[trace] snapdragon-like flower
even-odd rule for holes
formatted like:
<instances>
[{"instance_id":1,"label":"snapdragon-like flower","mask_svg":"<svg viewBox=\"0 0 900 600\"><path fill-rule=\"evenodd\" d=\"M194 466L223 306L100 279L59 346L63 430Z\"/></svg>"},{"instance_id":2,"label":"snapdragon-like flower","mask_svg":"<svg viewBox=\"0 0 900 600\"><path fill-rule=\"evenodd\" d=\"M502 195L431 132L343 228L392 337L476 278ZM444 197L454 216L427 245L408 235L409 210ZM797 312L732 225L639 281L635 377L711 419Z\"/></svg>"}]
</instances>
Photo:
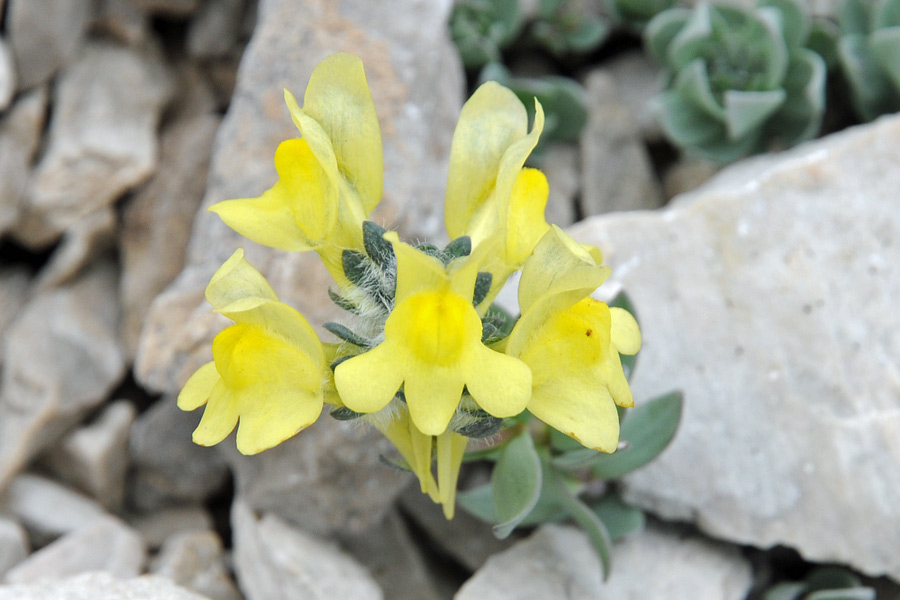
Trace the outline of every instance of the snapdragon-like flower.
<instances>
[{"instance_id":1,"label":"snapdragon-like flower","mask_svg":"<svg viewBox=\"0 0 900 600\"><path fill-rule=\"evenodd\" d=\"M352 410L363 413L378 412L393 399L402 386L413 424L426 435L440 435L445 431L459 404L464 387L484 410L497 417L508 417L520 413L527 403L531 382L530 369L521 361L487 348L482 342L482 322L473 305L474 290L479 267L491 248L486 245L468 257L455 260L447 268L440 260L401 242L394 231L383 236L392 243L397 262L397 283L394 308L385 322L383 342L371 350L343 362L335 368L335 385L345 405Z\"/></svg>"},{"instance_id":2,"label":"snapdragon-like flower","mask_svg":"<svg viewBox=\"0 0 900 600\"><path fill-rule=\"evenodd\" d=\"M540 241L523 269L519 290L519 300L522 316L508 339L506 352L524 361L531 368L533 376L532 396L527 408L534 416L590 448L612 453L618 444L619 424L615 405L626 407L634 404L618 353L635 354L640 348L640 333L634 318L622 309L610 307L588 296L609 276L610 268L602 266L599 250L581 246L556 226Z\"/></svg>"},{"instance_id":3,"label":"snapdragon-like flower","mask_svg":"<svg viewBox=\"0 0 900 600\"><path fill-rule=\"evenodd\" d=\"M302 138L284 141L275 152L275 166L280 180L259 197L223 201L210 207L235 231L261 244L289 251L316 250L341 288L348 285L341 267L342 249L362 247L360 225L378 204L382 195L383 173L382 145L379 125L361 61L353 55L340 53L327 58L314 69L307 87L302 109L291 93L285 89L285 98L293 121L302 134Z\"/></svg>"},{"instance_id":4,"label":"snapdragon-like flower","mask_svg":"<svg viewBox=\"0 0 900 600\"><path fill-rule=\"evenodd\" d=\"M321 413L328 370L323 349L312 327L296 310L281 302L264 277L244 259L242 250L238 250L213 276L206 290L206 298L217 311L235 322L216 336L212 347L214 360L200 367L186 383L178 398L178 406L183 410L194 410L205 404L204 414L193 436L195 443L207 446L219 443L238 426L237 447L244 454L255 454L283 442L314 422Z\"/></svg>"}]
</instances>

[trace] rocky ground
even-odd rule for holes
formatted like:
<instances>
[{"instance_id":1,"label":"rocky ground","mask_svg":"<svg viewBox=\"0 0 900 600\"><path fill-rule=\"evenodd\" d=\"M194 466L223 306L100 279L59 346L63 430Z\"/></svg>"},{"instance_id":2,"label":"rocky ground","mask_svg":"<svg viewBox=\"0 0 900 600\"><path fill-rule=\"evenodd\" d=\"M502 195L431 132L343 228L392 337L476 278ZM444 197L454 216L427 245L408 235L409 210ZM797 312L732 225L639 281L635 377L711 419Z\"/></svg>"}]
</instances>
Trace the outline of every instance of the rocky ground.
<instances>
[{"instance_id":1,"label":"rocky ground","mask_svg":"<svg viewBox=\"0 0 900 600\"><path fill-rule=\"evenodd\" d=\"M652 515L647 530L616 545L611 580L601 583L599 565L580 531L558 524L499 543L485 526L461 514L449 525L404 475L385 468L378 459L379 435L325 418L292 441L255 457L241 457L230 442L209 450L189 441L199 416L177 410L174 396L195 367L210 359L210 342L222 324L202 298L213 270L240 245L278 292L317 324L336 316L325 294L329 278L310 256L271 251L242 239L202 208L223 199L257 195L274 181L272 154L279 140L296 135L281 97L284 86L301 95L314 64L335 50L362 56L382 126L385 149L385 199L376 216L408 237L440 239L442 195L450 137L465 94L465 78L445 30L450 0L399 0L386 9L366 0L149 0L0 0L0 583L0 599L132 598L238 600L366 598L408 599L561 598L741 600L773 577L801 574L806 561L843 564L866 576L886 600L900 599L900 444L900 318L892 303L900 292L897 254L900 243L900 117L890 117L818 140L784 154L753 159L726 169L698 188L714 169L691 161L661 167L648 150L661 140L645 105L658 83L655 69L638 51L621 53L583 75L592 117L580 145L549 148L543 166L551 182L550 220L571 228L579 240L599 245L638 309L646 341L634 383L637 401L677 387L685 392L685 420L675 442L658 461L622 482L626 497Z\"/></svg>"}]
</instances>

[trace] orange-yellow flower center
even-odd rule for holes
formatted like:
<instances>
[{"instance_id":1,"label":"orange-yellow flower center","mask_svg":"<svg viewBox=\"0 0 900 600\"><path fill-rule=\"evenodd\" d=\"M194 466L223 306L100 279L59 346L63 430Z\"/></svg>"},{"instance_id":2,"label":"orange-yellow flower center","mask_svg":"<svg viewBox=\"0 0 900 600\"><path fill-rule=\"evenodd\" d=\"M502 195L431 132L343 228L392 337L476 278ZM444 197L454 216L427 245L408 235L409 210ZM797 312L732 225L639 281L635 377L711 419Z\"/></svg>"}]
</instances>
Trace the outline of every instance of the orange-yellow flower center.
<instances>
[{"instance_id":1,"label":"orange-yellow flower center","mask_svg":"<svg viewBox=\"0 0 900 600\"><path fill-rule=\"evenodd\" d=\"M223 330L213 341L213 354L217 370L228 387L237 390L253 386L259 386L280 381L288 377L305 380L310 371L310 360L303 352L279 338L269 334L259 326L239 323Z\"/></svg>"},{"instance_id":2,"label":"orange-yellow flower center","mask_svg":"<svg viewBox=\"0 0 900 600\"><path fill-rule=\"evenodd\" d=\"M452 364L458 360L471 336L472 316L477 320L477 316L472 305L459 295L449 291L440 291L415 294L406 299L398 312L396 322L397 327L389 328L394 330L402 328L400 333L416 357L425 362L444 366ZM392 336L393 332L386 330L386 335Z\"/></svg>"}]
</instances>

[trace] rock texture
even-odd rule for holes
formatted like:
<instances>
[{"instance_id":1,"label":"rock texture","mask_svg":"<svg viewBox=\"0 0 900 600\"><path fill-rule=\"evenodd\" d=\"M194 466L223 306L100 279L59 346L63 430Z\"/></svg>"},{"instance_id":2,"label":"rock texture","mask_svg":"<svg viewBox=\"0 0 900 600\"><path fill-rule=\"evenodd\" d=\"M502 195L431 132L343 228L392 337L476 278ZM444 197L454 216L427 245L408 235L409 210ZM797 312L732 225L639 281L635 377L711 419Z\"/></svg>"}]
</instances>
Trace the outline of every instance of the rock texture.
<instances>
[{"instance_id":1,"label":"rock texture","mask_svg":"<svg viewBox=\"0 0 900 600\"><path fill-rule=\"evenodd\" d=\"M487 598L494 600L544 600L550 598L573 600L584 600L605 598L602 579L602 567L596 554L586 536L580 531L570 527L547 525L540 528L526 540L520 542L508 550L492 556L474 576L466 582L455 596L453 600L479 600Z\"/></svg>"},{"instance_id":2,"label":"rock texture","mask_svg":"<svg viewBox=\"0 0 900 600\"><path fill-rule=\"evenodd\" d=\"M6 573L18 563L22 561L28 554L30 546L26 530L16 521L5 517L0 517L0 581L2 581Z\"/></svg>"},{"instance_id":3,"label":"rock texture","mask_svg":"<svg viewBox=\"0 0 900 600\"><path fill-rule=\"evenodd\" d=\"M205 530L185 530L167 539L150 569L152 573L164 576L181 586L201 594L213 600L241 600L241 596L225 569L222 542L214 532Z\"/></svg>"},{"instance_id":4,"label":"rock texture","mask_svg":"<svg viewBox=\"0 0 900 600\"><path fill-rule=\"evenodd\" d=\"M40 143L43 130L48 97L47 88L40 88L21 96L7 112L3 113L0 119L0 235L4 234L17 223L20 215L31 169L31 164Z\"/></svg>"},{"instance_id":5,"label":"rock texture","mask_svg":"<svg viewBox=\"0 0 900 600\"><path fill-rule=\"evenodd\" d=\"M6 109L9 105L16 89L16 77L15 66L12 53L4 39L0 36L0 112Z\"/></svg>"},{"instance_id":6,"label":"rock texture","mask_svg":"<svg viewBox=\"0 0 900 600\"><path fill-rule=\"evenodd\" d=\"M381 590L366 571L352 559L327 542L292 527L274 515L268 514L258 519L247 505L237 499L233 506L232 516L235 550L235 565L240 586L247 600L292 600L296 598L311 600L331 600L337 598L353 598L359 600L380 600L384 597Z\"/></svg>"},{"instance_id":7,"label":"rock texture","mask_svg":"<svg viewBox=\"0 0 900 600\"><path fill-rule=\"evenodd\" d=\"M0 585L0 600L96 600L100 597L104 600L132 600L136 599L171 600L209 600L202 596L184 589L161 577L150 576L121 580L107 573L93 572L83 574L59 581L51 581L32 584Z\"/></svg>"},{"instance_id":8,"label":"rock texture","mask_svg":"<svg viewBox=\"0 0 900 600\"><path fill-rule=\"evenodd\" d=\"M900 314L893 305L900 292L897 257L900 229L896 191L900 186L900 117L887 117L784 153L735 165L664 212L614 215L591 219L571 229L579 241L599 245L636 306L645 340L632 388L638 401L675 388L686 395L682 427L672 445L659 459L626 479L627 497L665 518L691 520L712 536L765 547L780 543L797 549L809 560L847 563L867 573L900 579L900 556L896 551L899 534L900 479L888 475L900 469Z\"/></svg>"},{"instance_id":9,"label":"rock texture","mask_svg":"<svg viewBox=\"0 0 900 600\"><path fill-rule=\"evenodd\" d=\"M101 261L72 284L36 294L4 336L4 367L0 381L0 488L36 454L51 444L60 434L83 418L92 409L100 405L124 373L125 366L115 332L118 313L115 272L109 264Z\"/></svg>"}]
</instances>

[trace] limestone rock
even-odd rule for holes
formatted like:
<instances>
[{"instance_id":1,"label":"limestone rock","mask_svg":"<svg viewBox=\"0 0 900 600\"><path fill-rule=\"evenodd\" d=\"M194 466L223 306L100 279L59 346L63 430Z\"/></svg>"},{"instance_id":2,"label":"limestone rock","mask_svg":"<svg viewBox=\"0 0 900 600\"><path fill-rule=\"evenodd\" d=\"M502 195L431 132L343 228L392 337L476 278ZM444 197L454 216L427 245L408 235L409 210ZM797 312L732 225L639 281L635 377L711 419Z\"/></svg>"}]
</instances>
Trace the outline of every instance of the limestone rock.
<instances>
[{"instance_id":1,"label":"limestone rock","mask_svg":"<svg viewBox=\"0 0 900 600\"><path fill-rule=\"evenodd\" d=\"M126 44L137 46L146 41L149 35L149 19L145 12L132 0L95 0L95 12L93 22L93 27Z\"/></svg>"},{"instance_id":2,"label":"limestone rock","mask_svg":"<svg viewBox=\"0 0 900 600\"><path fill-rule=\"evenodd\" d=\"M578 148L573 145L551 144L544 150L539 167L547 177L549 186L549 195L545 215L548 222L564 227L571 225L576 221L576 199L581 190L580 155Z\"/></svg>"},{"instance_id":3,"label":"limestone rock","mask_svg":"<svg viewBox=\"0 0 900 600\"><path fill-rule=\"evenodd\" d=\"M62 67L68 64L78 52L91 17L91 3L80 0L46 0L40 3L29 0L9 0L5 22L8 38L15 59L19 90L27 90L47 81Z\"/></svg>"},{"instance_id":4,"label":"limestone rock","mask_svg":"<svg viewBox=\"0 0 900 600\"><path fill-rule=\"evenodd\" d=\"M629 109L619 97L615 80L601 71L595 71L588 76L586 83L589 120L581 139L582 167L582 186L581 207L583 215L592 215L614 211L648 209L656 208L662 205L662 193L643 140L634 122Z\"/></svg>"},{"instance_id":5,"label":"limestone rock","mask_svg":"<svg viewBox=\"0 0 900 600\"><path fill-rule=\"evenodd\" d=\"M76 276L81 270L114 245L115 233L117 225L117 215L113 206L103 206L79 219L65 230L58 245L53 251L48 262L41 270L36 283L37 288L53 288L66 283Z\"/></svg>"},{"instance_id":6,"label":"limestone rock","mask_svg":"<svg viewBox=\"0 0 900 600\"><path fill-rule=\"evenodd\" d=\"M4 338L7 329L13 322L27 301L30 294L30 277L26 269L13 267L0 268L0 339ZM3 363L3 346L0 344L0 368Z\"/></svg>"},{"instance_id":7,"label":"limestone rock","mask_svg":"<svg viewBox=\"0 0 900 600\"><path fill-rule=\"evenodd\" d=\"M9 105L16 90L16 77L15 66L12 53L8 46L2 37L0 37L0 112L4 111Z\"/></svg>"},{"instance_id":8,"label":"limestone rock","mask_svg":"<svg viewBox=\"0 0 900 600\"><path fill-rule=\"evenodd\" d=\"M130 438L130 456L134 467L133 482L130 490L133 495L132 504L142 511L158 510L171 505L204 501L223 486L228 476L227 467L216 449L198 446L192 442L192 433L199 421L200 414L183 412L177 408L175 397L168 396L161 399L147 411L141 414L132 427Z\"/></svg>"},{"instance_id":9,"label":"limestone rock","mask_svg":"<svg viewBox=\"0 0 900 600\"><path fill-rule=\"evenodd\" d=\"M600 71L612 78L618 99L623 107L627 109L630 119L643 139L649 141L657 141L663 139L663 132L650 107L651 100L661 94L664 88L664 75L662 67L656 60L641 50L633 50L617 55L609 60L603 62Z\"/></svg>"},{"instance_id":10,"label":"limestone rock","mask_svg":"<svg viewBox=\"0 0 900 600\"><path fill-rule=\"evenodd\" d=\"M128 441L130 429L136 415L134 405L123 399L107 405L93 423L70 433L48 452L44 459L45 463L56 476L89 494L108 509L116 511L121 508L125 491L125 479L128 466Z\"/></svg>"},{"instance_id":11,"label":"limestone rock","mask_svg":"<svg viewBox=\"0 0 900 600\"><path fill-rule=\"evenodd\" d=\"M152 573L166 577L181 586L201 594L213 600L241 600L241 596L225 570L222 543L217 534L207 530L190 530L181 532L167 539L150 569Z\"/></svg>"},{"instance_id":12,"label":"limestone rock","mask_svg":"<svg viewBox=\"0 0 900 600\"><path fill-rule=\"evenodd\" d=\"M143 541L136 531L115 517L105 517L66 535L31 555L8 572L6 578L7 583L25 583L51 579L62 579L85 572L102 571L122 578L135 577L140 574L146 559L146 549Z\"/></svg>"},{"instance_id":13,"label":"limestone rock","mask_svg":"<svg viewBox=\"0 0 900 600\"><path fill-rule=\"evenodd\" d=\"M272 512L312 533L324 536L337 531L359 533L380 522L409 479L409 474L386 466L379 455L391 455L392 446L378 431L371 427L340 423L324 413L317 423L275 448L253 456L243 456L237 452L232 435L220 445L221 452L227 456L233 470L238 493L250 507L260 513Z\"/></svg>"},{"instance_id":14,"label":"limestone rock","mask_svg":"<svg viewBox=\"0 0 900 600\"><path fill-rule=\"evenodd\" d=\"M299 597L308 600L332 600L336 598L352 598L360 600L380 600L385 596L366 571L351 558L327 542L294 528L274 515L268 514L258 519L247 505L238 499L232 508L232 525L234 533L234 558L239 584L247 600L291 600Z\"/></svg>"},{"instance_id":15,"label":"limestone rock","mask_svg":"<svg viewBox=\"0 0 900 600\"><path fill-rule=\"evenodd\" d=\"M0 600L96 600L101 598L105 600L132 600L137 599L170 600L210 600L177 586L165 578L154 576L146 576L123 580L118 579L108 573L94 572L79 575L58 581L46 581L32 584L0 585Z\"/></svg>"},{"instance_id":16,"label":"limestone rock","mask_svg":"<svg viewBox=\"0 0 900 600\"><path fill-rule=\"evenodd\" d=\"M0 507L23 524L37 543L42 544L61 536L82 528L106 516L106 512L99 504L83 495L44 477L28 474L23 474L16 477L0 497Z\"/></svg>"},{"instance_id":17,"label":"limestone rock","mask_svg":"<svg viewBox=\"0 0 900 600\"><path fill-rule=\"evenodd\" d=\"M642 325L644 345L632 385L638 401L676 388L685 392L683 423L673 443L657 460L626 478L627 498L666 518L692 521L714 537L765 547L780 544L793 547L811 561L847 563L864 572L900 579L900 556L896 551L900 530L900 478L885 476L900 469L900 362L900 314L893 305L900 294L900 275L896 259L900 228L896 191L900 186L900 117L893 116L803 145L786 153L738 163L660 213L616 214L589 220L570 230L579 241L600 246L617 279L631 296Z\"/></svg>"},{"instance_id":18,"label":"limestone rock","mask_svg":"<svg viewBox=\"0 0 900 600\"><path fill-rule=\"evenodd\" d=\"M441 596L431 579L426 562L413 535L397 510L393 510L386 514L382 522L367 530L355 535L346 535L341 537L342 545L368 570L384 592L385 597L394 600L439 600Z\"/></svg>"},{"instance_id":19,"label":"limestone rock","mask_svg":"<svg viewBox=\"0 0 900 600\"><path fill-rule=\"evenodd\" d=\"M213 519L209 512L200 505L184 505L168 508L134 517L129 521L139 531L151 550L158 550L168 538L184 531L191 530L211 530L213 526Z\"/></svg>"},{"instance_id":20,"label":"limestone rock","mask_svg":"<svg viewBox=\"0 0 900 600\"><path fill-rule=\"evenodd\" d=\"M13 567L27 556L29 552L29 542L27 533L23 527L17 522L8 518L0 517L0 581L2 581L6 573Z\"/></svg>"},{"instance_id":21,"label":"limestone rock","mask_svg":"<svg viewBox=\"0 0 900 600\"><path fill-rule=\"evenodd\" d=\"M141 53L109 44L94 43L87 45L77 60L61 79L56 90L48 147L34 173L29 191L26 215L15 234L24 243L33 247L41 247L54 242L65 229L91 213L108 206L124 192L146 179L155 169L157 149L156 130L161 111L169 93L169 80L161 62L150 53Z\"/></svg>"},{"instance_id":22,"label":"limestone rock","mask_svg":"<svg viewBox=\"0 0 900 600\"><path fill-rule=\"evenodd\" d=\"M197 14L192 21L188 31L187 48L190 55L200 58L213 58L227 55L238 43L242 28L244 15L247 9L247 0L206 0L201 6Z\"/></svg>"},{"instance_id":23,"label":"limestone rock","mask_svg":"<svg viewBox=\"0 0 900 600\"><path fill-rule=\"evenodd\" d=\"M748 596L752 583L752 572L750 563L742 557L738 547L711 541L673 526L663 526L650 524L646 530L624 539L615 545L612 552L613 567L609 579L604 583L602 598L606 600L627 600L643 598L664 598L668 600L742 600Z\"/></svg>"},{"instance_id":24,"label":"limestone rock","mask_svg":"<svg viewBox=\"0 0 900 600\"><path fill-rule=\"evenodd\" d=\"M34 456L54 442L65 431L106 399L107 395L124 374L125 366L115 330L118 313L115 270L107 262L100 262L70 284L56 289L39 291L30 301L4 335L4 367L0 381L0 488Z\"/></svg>"},{"instance_id":25,"label":"limestone rock","mask_svg":"<svg viewBox=\"0 0 900 600\"><path fill-rule=\"evenodd\" d=\"M214 136L220 121L218 116L206 114L176 122L162 133L160 170L126 205L119 237L123 270L120 285L123 306L122 333L123 343L130 355L134 354L146 311L155 296L176 277L183 267L185 254L193 220L204 194L208 164Z\"/></svg>"},{"instance_id":26,"label":"limestone rock","mask_svg":"<svg viewBox=\"0 0 900 600\"><path fill-rule=\"evenodd\" d=\"M455 600L480 600L486 598L493 600L543 600L549 598L572 600L591 600L605 597L602 579L602 567L596 553L585 535L575 528L546 524L525 540L521 541L508 550L493 556L466 582L455 596Z\"/></svg>"},{"instance_id":27,"label":"limestone rock","mask_svg":"<svg viewBox=\"0 0 900 600\"><path fill-rule=\"evenodd\" d=\"M48 96L46 88L40 88L21 96L0 121L0 236L16 224L19 218L31 170L31 164L39 145L44 124Z\"/></svg>"}]
</instances>

